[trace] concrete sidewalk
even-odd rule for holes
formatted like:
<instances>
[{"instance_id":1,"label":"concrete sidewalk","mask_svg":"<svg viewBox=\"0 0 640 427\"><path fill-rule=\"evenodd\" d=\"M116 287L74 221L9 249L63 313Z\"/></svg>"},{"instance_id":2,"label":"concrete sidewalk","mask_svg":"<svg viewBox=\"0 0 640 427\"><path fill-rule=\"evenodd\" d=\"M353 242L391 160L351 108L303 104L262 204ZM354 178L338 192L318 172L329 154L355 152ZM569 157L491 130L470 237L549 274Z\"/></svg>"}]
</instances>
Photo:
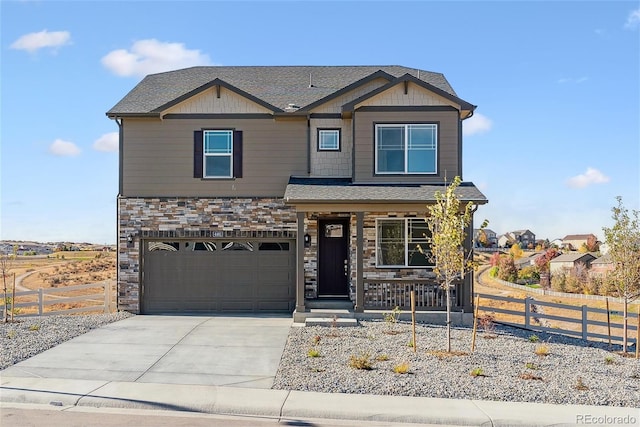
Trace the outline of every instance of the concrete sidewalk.
<instances>
[{"instance_id":1,"label":"concrete sidewalk","mask_svg":"<svg viewBox=\"0 0 640 427\"><path fill-rule=\"evenodd\" d=\"M292 321L291 317L239 316L214 317L169 316L135 316L100 328L57 346L0 372L0 400L5 406L12 403L52 405L56 407L86 407L147 409L217 414L261 416L283 419L326 419L469 426L640 425L640 410L633 408L522 403L289 391L271 389Z\"/></svg>"},{"instance_id":2,"label":"concrete sidewalk","mask_svg":"<svg viewBox=\"0 0 640 427\"><path fill-rule=\"evenodd\" d=\"M184 411L210 414L241 415L294 419L330 419L372 421L395 423L414 423L426 425L481 426L518 426L601 425L605 426L622 425L639 425L640 411L634 408L523 403L389 396L337 394L215 386L42 378L7 377L2 375L0 391L0 399L4 404L11 403L45 404L60 407L89 407Z\"/></svg>"}]
</instances>

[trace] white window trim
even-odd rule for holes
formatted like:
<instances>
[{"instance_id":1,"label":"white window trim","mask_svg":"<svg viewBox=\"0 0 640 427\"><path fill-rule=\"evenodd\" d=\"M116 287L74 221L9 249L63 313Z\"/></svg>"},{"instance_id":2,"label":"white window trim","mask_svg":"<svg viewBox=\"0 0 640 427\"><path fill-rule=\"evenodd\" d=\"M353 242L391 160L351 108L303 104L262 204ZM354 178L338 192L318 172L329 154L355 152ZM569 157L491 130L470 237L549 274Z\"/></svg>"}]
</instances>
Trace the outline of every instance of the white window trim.
<instances>
[{"instance_id":1,"label":"white window trim","mask_svg":"<svg viewBox=\"0 0 640 427\"><path fill-rule=\"evenodd\" d=\"M211 129L203 131L203 136L202 140L203 145L202 149L203 165L203 178L210 179L228 179L234 177L234 133L232 129ZM212 133L215 132L228 132L231 137L231 153L206 153L206 137L207 133ZM207 166L206 162L208 157L229 157L230 163L230 175L207 175Z\"/></svg>"},{"instance_id":2,"label":"white window trim","mask_svg":"<svg viewBox=\"0 0 640 427\"><path fill-rule=\"evenodd\" d=\"M439 131L439 127L437 123L380 123L375 124L374 133L374 167L376 175L438 175L438 161ZM408 130L411 125L419 125L432 126L435 130L436 137L434 154L435 158L435 166L433 172L407 172L408 160ZM404 127L405 138L404 157L404 172L382 172L378 170L378 127L398 127L400 126Z\"/></svg>"},{"instance_id":3,"label":"white window trim","mask_svg":"<svg viewBox=\"0 0 640 427\"><path fill-rule=\"evenodd\" d=\"M375 252L376 268L400 268L423 269L433 269L435 266L410 266L409 263L408 239L409 233L409 220L416 219L421 219L413 217L397 218L382 217L380 218L376 218L375 223ZM378 236L378 227L379 221L404 221L404 265L389 265L379 264L378 249L379 251Z\"/></svg>"},{"instance_id":4,"label":"white window trim","mask_svg":"<svg viewBox=\"0 0 640 427\"><path fill-rule=\"evenodd\" d=\"M317 138L318 136L318 151L329 151L334 152L341 151L341 129L318 129ZM337 134L337 148L323 148L321 144L322 141L321 136L324 133L333 133Z\"/></svg>"}]
</instances>

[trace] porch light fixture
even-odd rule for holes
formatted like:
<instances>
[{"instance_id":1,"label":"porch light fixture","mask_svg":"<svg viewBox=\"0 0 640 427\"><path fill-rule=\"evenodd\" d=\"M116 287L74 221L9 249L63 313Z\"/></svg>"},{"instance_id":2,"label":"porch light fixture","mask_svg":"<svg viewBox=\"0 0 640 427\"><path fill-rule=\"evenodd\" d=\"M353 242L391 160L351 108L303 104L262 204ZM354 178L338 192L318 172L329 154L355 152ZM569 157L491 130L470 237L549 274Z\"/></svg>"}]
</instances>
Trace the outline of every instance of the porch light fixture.
<instances>
[{"instance_id":1,"label":"porch light fixture","mask_svg":"<svg viewBox=\"0 0 640 427\"><path fill-rule=\"evenodd\" d=\"M305 248L309 248L311 245L311 237L308 233L304 235L304 246Z\"/></svg>"},{"instance_id":2,"label":"porch light fixture","mask_svg":"<svg viewBox=\"0 0 640 427\"><path fill-rule=\"evenodd\" d=\"M131 234L130 233L127 237L127 247L129 248L133 247L133 235Z\"/></svg>"}]
</instances>

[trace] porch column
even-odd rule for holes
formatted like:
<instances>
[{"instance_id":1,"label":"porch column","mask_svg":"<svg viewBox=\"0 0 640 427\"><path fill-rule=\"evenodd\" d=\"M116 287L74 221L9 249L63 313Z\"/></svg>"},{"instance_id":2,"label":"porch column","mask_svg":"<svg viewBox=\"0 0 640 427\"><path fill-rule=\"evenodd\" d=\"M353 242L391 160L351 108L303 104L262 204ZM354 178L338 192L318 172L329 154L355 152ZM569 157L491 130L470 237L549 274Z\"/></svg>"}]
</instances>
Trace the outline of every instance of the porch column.
<instances>
[{"instance_id":1,"label":"porch column","mask_svg":"<svg viewBox=\"0 0 640 427\"><path fill-rule=\"evenodd\" d=\"M354 310L357 312L364 312L364 290L363 267L364 248L363 241L363 226L364 212L356 212L356 302Z\"/></svg>"},{"instance_id":2,"label":"porch column","mask_svg":"<svg viewBox=\"0 0 640 427\"><path fill-rule=\"evenodd\" d=\"M305 212L297 212L297 225L296 248L296 312L306 312L305 303L305 291L304 268L304 253L305 249L304 244L304 226Z\"/></svg>"}]
</instances>

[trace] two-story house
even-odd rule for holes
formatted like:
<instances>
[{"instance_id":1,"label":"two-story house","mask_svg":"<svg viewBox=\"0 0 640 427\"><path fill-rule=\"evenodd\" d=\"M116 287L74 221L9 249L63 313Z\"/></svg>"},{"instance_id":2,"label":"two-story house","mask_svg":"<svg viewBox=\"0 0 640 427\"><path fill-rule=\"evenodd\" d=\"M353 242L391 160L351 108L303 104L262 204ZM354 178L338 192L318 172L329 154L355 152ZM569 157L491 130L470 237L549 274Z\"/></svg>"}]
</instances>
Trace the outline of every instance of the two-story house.
<instances>
[{"instance_id":1,"label":"two-story house","mask_svg":"<svg viewBox=\"0 0 640 427\"><path fill-rule=\"evenodd\" d=\"M565 236L562 240L562 247L569 250L576 251L580 249L583 245L586 246L590 244L597 248L597 237L593 234L574 234ZM598 249L592 248L593 251Z\"/></svg>"},{"instance_id":2,"label":"two-story house","mask_svg":"<svg viewBox=\"0 0 640 427\"><path fill-rule=\"evenodd\" d=\"M535 234L527 229L522 230L517 230L508 232L498 237L497 242L499 247L510 247L518 243L523 250L528 248L533 249L536 243Z\"/></svg>"},{"instance_id":3,"label":"two-story house","mask_svg":"<svg viewBox=\"0 0 640 427\"><path fill-rule=\"evenodd\" d=\"M462 176L462 121L472 116L475 106L459 98L442 74L398 66L201 66L147 76L106 114L118 124L120 156L118 208L118 308L140 313L248 311L284 311L303 315L316 300L349 302L356 313L372 308L407 307L410 288L417 290L419 308L444 310L442 292L435 282L427 245L426 207L455 175ZM472 313L472 282L470 274L454 290L455 309ZM457 190L461 200L483 205L488 200L472 183L464 182ZM471 251L471 223L466 246Z\"/></svg>"}]
</instances>

